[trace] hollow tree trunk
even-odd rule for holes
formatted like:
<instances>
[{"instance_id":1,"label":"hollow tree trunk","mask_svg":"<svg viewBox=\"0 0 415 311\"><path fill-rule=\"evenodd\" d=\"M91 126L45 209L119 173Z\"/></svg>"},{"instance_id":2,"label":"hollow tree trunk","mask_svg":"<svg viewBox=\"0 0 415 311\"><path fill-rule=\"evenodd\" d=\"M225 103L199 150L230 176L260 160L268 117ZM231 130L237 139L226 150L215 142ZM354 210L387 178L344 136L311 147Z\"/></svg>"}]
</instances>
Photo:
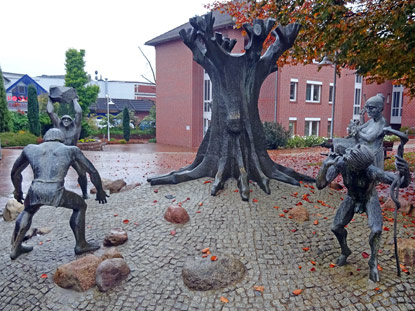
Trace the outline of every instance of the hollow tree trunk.
<instances>
[{"instance_id":1,"label":"hollow tree trunk","mask_svg":"<svg viewBox=\"0 0 415 311\"><path fill-rule=\"evenodd\" d=\"M227 178L237 178L239 190L242 200L249 200L249 180L255 181L266 193L270 194L269 179L275 179L298 186L300 180L313 183L313 178L299 173L289 168L277 164L271 160L266 150L264 133L258 110L258 101L261 85L269 74L277 70L276 61L283 52L291 47L298 33L299 27L296 23L284 27L279 26L273 34L277 39L262 56L262 45L276 21L270 19L266 21L256 20L253 25L244 25L250 40L243 54L229 54L237 41L224 38L218 33L213 33L214 19L210 13L204 16L192 18L190 22L193 28L186 31L182 30L180 34L184 42L192 51L195 59L207 72L211 78L213 91L212 114L212 120L208 130L197 153L195 161L190 165L168 174L148 179L152 185L161 184L178 183L203 177L215 177L212 189L212 196L222 189Z\"/></svg>"}]
</instances>

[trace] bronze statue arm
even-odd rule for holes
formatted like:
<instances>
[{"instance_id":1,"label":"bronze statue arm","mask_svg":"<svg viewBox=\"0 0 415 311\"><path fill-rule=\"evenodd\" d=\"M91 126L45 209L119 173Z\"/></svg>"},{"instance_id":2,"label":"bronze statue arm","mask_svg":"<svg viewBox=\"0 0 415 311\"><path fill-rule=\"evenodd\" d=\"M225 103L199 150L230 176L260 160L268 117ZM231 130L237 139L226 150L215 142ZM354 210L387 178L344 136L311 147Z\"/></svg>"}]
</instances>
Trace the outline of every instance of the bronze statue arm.
<instances>
[{"instance_id":1,"label":"bronze statue arm","mask_svg":"<svg viewBox=\"0 0 415 311\"><path fill-rule=\"evenodd\" d=\"M339 158L340 158L337 154L331 153L326 159L323 163L323 164L316 178L316 185L319 190L323 189L324 188L337 177L340 172L339 165Z\"/></svg>"},{"instance_id":2,"label":"bronze statue arm","mask_svg":"<svg viewBox=\"0 0 415 311\"><path fill-rule=\"evenodd\" d=\"M408 163L401 157L397 155L395 157L395 161L397 169L400 172L401 178L400 188L404 188L408 186L411 181L411 176ZM392 184L395 179L397 176L396 174L389 172L387 172L379 168L372 166L371 165L372 168L375 172L377 180L383 183L388 184Z\"/></svg>"},{"instance_id":3,"label":"bronze statue arm","mask_svg":"<svg viewBox=\"0 0 415 311\"><path fill-rule=\"evenodd\" d=\"M47 105L47 112L52 122L54 127L58 128L59 127L60 119L56 113L54 112L54 108L52 103L50 99L49 98Z\"/></svg>"},{"instance_id":4,"label":"bronze statue arm","mask_svg":"<svg viewBox=\"0 0 415 311\"><path fill-rule=\"evenodd\" d=\"M23 179L21 172L29 165L29 162L25 154L24 150L19 157L18 157L13 166L11 173L11 177L13 185L15 189L13 193L15 198L18 202L23 203L22 181Z\"/></svg>"},{"instance_id":5,"label":"bronze statue arm","mask_svg":"<svg viewBox=\"0 0 415 311\"><path fill-rule=\"evenodd\" d=\"M96 200L100 202L99 203L103 204L107 202L106 197L109 197L104 190L102 184L101 178L98 172L91 162L86 158L79 148L73 146L75 158L74 161L76 162L90 175L91 181L97 189Z\"/></svg>"},{"instance_id":6,"label":"bronze statue arm","mask_svg":"<svg viewBox=\"0 0 415 311\"><path fill-rule=\"evenodd\" d=\"M83 111L80 105L79 104L78 99L77 97L73 99L73 105L75 113L75 122L74 120L75 125L77 128L81 126L82 116Z\"/></svg>"}]
</instances>

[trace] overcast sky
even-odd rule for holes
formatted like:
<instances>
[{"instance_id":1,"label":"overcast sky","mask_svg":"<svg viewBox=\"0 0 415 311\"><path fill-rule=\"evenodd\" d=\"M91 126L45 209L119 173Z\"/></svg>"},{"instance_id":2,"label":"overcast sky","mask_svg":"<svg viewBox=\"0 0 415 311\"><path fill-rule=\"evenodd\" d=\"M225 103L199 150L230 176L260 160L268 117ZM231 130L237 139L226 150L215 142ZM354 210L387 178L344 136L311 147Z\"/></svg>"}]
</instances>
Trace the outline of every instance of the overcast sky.
<instances>
[{"instance_id":1,"label":"overcast sky","mask_svg":"<svg viewBox=\"0 0 415 311\"><path fill-rule=\"evenodd\" d=\"M85 49L86 71L94 78L96 69L105 78L112 80L145 81L141 76L152 77L150 68L138 49L139 45L151 61L155 70L155 55L153 47L144 46L145 42L186 22L195 15L203 15L207 10L202 6L211 0L70 0L66 1L58 0L1 0L1 8L0 27L2 35L0 42L0 65L3 71L27 74L31 76L65 74L65 53L68 48Z\"/></svg>"}]
</instances>

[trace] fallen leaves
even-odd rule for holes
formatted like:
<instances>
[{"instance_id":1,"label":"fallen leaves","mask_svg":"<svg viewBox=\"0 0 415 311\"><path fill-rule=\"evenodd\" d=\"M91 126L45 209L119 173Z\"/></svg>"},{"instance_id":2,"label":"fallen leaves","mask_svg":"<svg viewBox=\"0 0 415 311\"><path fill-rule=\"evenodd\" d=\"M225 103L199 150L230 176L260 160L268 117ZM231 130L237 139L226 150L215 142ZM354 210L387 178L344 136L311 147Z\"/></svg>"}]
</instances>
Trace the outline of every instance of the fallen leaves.
<instances>
[{"instance_id":1,"label":"fallen leaves","mask_svg":"<svg viewBox=\"0 0 415 311\"><path fill-rule=\"evenodd\" d=\"M220 300L222 303L228 303L229 301L226 297L222 296L221 295Z\"/></svg>"},{"instance_id":2,"label":"fallen leaves","mask_svg":"<svg viewBox=\"0 0 415 311\"><path fill-rule=\"evenodd\" d=\"M362 252L362 257L366 259L367 257L368 259L370 255L366 252Z\"/></svg>"},{"instance_id":3,"label":"fallen leaves","mask_svg":"<svg viewBox=\"0 0 415 311\"><path fill-rule=\"evenodd\" d=\"M129 220L128 219L124 219L123 222L124 224L128 224L129 222Z\"/></svg>"},{"instance_id":4,"label":"fallen leaves","mask_svg":"<svg viewBox=\"0 0 415 311\"><path fill-rule=\"evenodd\" d=\"M297 296L301 294L302 293L302 289L297 289L293 291L293 294Z\"/></svg>"},{"instance_id":5,"label":"fallen leaves","mask_svg":"<svg viewBox=\"0 0 415 311\"><path fill-rule=\"evenodd\" d=\"M45 273L41 275L41 278L44 279L48 277L47 274L45 274Z\"/></svg>"},{"instance_id":6,"label":"fallen leaves","mask_svg":"<svg viewBox=\"0 0 415 311\"><path fill-rule=\"evenodd\" d=\"M303 251L307 252L307 250L308 252L310 248L308 247L303 247L303 249L302 247Z\"/></svg>"},{"instance_id":7,"label":"fallen leaves","mask_svg":"<svg viewBox=\"0 0 415 311\"><path fill-rule=\"evenodd\" d=\"M217 256L211 256L210 260L211 258L211 261L216 261L218 259Z\"/></svg>"},{"instance_id":8,"label":"fallen leaves","mask_svg":"<svg viewBox=\"0 0 415 311\"><path fill-rule=\"evenodd\" d=\"M174 230L173 229L170 233L170 235L175 236L176 235L176 231Z\"/></svg>"},{"instance_id":9,"label":"fallen leaves","mask_svg":"<svg viewBox=\"0 0 415 311\"><path fill-rule=\"evenodd\" d=\"M331 267L329 268L332 268L336 267L336 264L332 263L331 262L329 266Z\"/></svg>"},{"instance_id":10,"label":"fallen leaves","mask_svg":"<svg viewBox=\"0 0 415 311\"><path fill-rule=\"evenodd\" d=\"M255 291L264 292L264 286L254 286L254 289Z\"/></svg>"},{"instance_id":11,"label":"fallen leaves","mask_svg":"<svg viewBox=\"0 0 415 311\"><path fill-rule=\"evenodd\" d=\"M317 224L319 223L317 219L316 219L313 224L315 225L319 225Z\"/></svg>"}]
</instances>

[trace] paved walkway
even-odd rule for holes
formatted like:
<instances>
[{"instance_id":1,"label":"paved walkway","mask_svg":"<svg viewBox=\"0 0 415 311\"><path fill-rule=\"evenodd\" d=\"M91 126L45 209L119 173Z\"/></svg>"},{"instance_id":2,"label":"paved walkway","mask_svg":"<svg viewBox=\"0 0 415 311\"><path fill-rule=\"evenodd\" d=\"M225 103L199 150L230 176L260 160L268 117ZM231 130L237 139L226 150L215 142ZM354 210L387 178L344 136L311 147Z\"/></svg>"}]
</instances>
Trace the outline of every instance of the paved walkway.
<instances>
[{"instance_id":1,"label":"paved walkway","mask_svg":"<svg viewBox=\"0 0 415 311\"><path fill-rule=\"evenodd\" d=\"M53 283L53 275L57 267L78 258L73 252L74 240L69 224L70 210L43 206L34 218L32 228L48 227L53 230L47 235L34 237L27 242L35 249L13 261L9 260L10 239L15 223L0 221L0 310L246 310L415 310L415 277L403 273L401 278L396 276L391 240L393 231L391 224L384 224L392 230L384 231L379 261L381 268L381 282L376 284L368 280L368 260L362 252L369 253L367 219L358 215L349 226L349 244L353 252L349 259L350 264L344 267L330 267L340 252L330 227L336 208L340 203L342 194L330 189L318 191L307 186L295 187L271 180L271 195L267 195L254 184L249 202L241 202L235 181L227 181L226 188L215 197L210 196L211 183L206 178L180 184L151 187L147 183L128 192L111 195L108 204L100 205L92 199L88 200L87 223L87 237L98 242L113 228L121 227L128 232L129 240L117 248L124 256L132 271L128 279L109 293L100 293L96 288L80 293L60 288ZM241 260L247 267L247 274L242 281L220 290L200 292L190 290L182 283L181 270L187 259L202 256L201 249L210 247L212 254L219 257L226 254ZM190 222L183 226L175 226L165 221L162 216L168 206L182 201L190 216ZM298 223L287 217L286 211L300 203L308 209L311 221ZM397 234L402 237L415 237L414 227L400 223ZM253 286L264 286L264 292L255 290ZM292 292L302 288L302 293L296 297ZM111 168L116 162L117 155L112 155ZM302 199L304 194L309 194L310 203ZM165 195L174 195L175 203ZM220 297L225 297L229 302L221 302ZM139 159L131 157L135 163ZM40 278L45 273L48 278ZM107 153L100 155L107 158Z\"/></svg>"}]
</instances>

